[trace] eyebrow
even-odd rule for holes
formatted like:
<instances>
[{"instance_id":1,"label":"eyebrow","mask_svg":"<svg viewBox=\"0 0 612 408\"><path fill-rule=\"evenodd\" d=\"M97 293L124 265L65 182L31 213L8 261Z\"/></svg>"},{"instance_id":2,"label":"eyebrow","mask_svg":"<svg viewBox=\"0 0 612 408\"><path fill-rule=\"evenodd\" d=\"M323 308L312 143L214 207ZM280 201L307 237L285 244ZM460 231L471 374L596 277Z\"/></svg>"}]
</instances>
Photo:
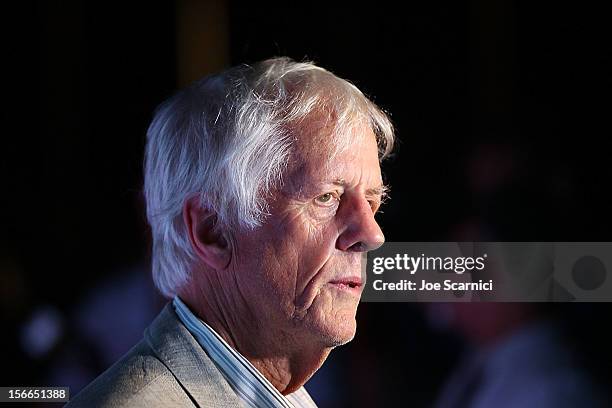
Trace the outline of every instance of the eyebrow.
<instances>
[{"instance_id":1,"label":"eyebrow","mask_svg":"<svg viewBox=\"0 0 612 408\"><path fill-rule=\"evenodd\" d=\"M380 186L368 189L366 192L367 194L378 195L384 198L388 195L388 191L390 190L389 186L382 184Z\"/></svg>"},{"instance_id":2,"label":"eyebrow","mask_svg":"<svg viewBox=\"0 0 612 408\"><path fill-rule=\"evenodd\" d=\"M367 195L375 195L383 197L383 198L387 196L388 192L390 189L388 185L383 184L379 185L379 186L367 189L366 192ZM344 179L337 179L332 182L332 184L344 187L346 183Z\"/></svg>"}]
</instances>

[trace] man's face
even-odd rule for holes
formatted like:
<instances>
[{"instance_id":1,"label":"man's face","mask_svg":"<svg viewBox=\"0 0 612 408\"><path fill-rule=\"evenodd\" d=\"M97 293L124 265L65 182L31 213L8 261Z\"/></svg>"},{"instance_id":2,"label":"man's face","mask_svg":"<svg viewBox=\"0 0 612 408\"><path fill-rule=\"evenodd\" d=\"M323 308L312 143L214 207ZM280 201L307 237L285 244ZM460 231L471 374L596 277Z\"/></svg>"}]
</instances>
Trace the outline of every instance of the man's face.
<instances>
[{"instance_id":1,"label":"man's face","mask_svg":"<svg viewBox=\"0 0 612 408\"><path fill-rule=\"evenodd\" d=\"M314 125L299 136L281 188L270 201L270 215L261 227L249 232L238 234L234 239L236 251L233 266L238 287L262 330L280 329L287 341L317 342L327 347L343 344L353 339L356 326L355 315L363 287L361 279L361 257L364 251L374 249L383 243L384 237L373 216L380 205L383 188L375 136L368 126L358 126L351 130L349 148L331 157L332 147L328 127Z\"/></svg>"}]
</instances>

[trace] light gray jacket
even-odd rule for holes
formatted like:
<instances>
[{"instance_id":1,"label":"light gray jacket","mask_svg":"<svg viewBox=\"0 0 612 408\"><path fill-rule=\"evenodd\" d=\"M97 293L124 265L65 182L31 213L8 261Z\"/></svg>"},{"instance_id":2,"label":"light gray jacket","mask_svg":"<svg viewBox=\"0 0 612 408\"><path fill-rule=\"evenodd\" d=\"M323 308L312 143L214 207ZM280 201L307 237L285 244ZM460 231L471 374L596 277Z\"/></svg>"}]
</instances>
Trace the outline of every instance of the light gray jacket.
<instances>
[{"instance_id":1,"label":"light gray jacket","mask_svg":"<svg viewBox=\"0 0 612 408\"><path fill-rule=\"evenodd\" d=\"M244 406L210 358L180 321L171 304L168 304L145 331L143 340L131 349L128 353L90 384L67 404L68 408L119 407L209 407L213 408L240 407Z\"/></svg>"}]
</instances>

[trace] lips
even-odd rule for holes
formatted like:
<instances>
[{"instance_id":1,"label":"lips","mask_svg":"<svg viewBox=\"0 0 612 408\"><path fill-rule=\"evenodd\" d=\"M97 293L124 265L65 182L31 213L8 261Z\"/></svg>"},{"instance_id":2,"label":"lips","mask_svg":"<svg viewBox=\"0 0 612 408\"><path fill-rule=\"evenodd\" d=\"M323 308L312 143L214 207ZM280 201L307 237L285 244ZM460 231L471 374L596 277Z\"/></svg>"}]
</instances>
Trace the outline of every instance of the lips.
<instances>
[{"instance_id":1,"label":"lips","mask_svg":"<svg viewBox=\"0 0 612 408\"><path fill-rule=\"evenodd\" d=\"M328 283L342 290L356 291L357 292L361 291L361 288L363 285L362 279L359 277L349 277L345 278L334 279Z\"/></svg>"}]
</instances>

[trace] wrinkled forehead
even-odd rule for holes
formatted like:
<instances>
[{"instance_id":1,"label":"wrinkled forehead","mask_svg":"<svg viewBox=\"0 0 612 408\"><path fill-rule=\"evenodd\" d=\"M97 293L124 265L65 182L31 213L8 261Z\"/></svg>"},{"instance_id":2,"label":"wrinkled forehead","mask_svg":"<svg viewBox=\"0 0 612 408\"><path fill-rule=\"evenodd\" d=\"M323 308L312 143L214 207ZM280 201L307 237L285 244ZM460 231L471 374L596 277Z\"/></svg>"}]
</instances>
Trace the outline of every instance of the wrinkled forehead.
<instances>
[{"instance_id":1,"label":"wrinkled forehead","mask_svg":"<svg viewBox=\"0 0 612 408\"><path fill-rule=\"evenodd\" d=\"M292 178L294 183L302 184L308 179L323 179L338 175L345 171L351 172L346 166L355 167L366 166L375 173L380 174L377 143L375 135L369 124L364 120L356 119L349 121L344 125L338 125L337 121L331 120L328 116L320 114L314 114L306 120L292 126L290 130L293 138L293 146L286 174ZM364 154L365 150L370 154Z\"/></svg>"},{"instance_id":2,"label":"wrinkled forehead","mask_svg":"<svg viewBox=\"0 0 612 408\"><path fill-rule=\"evenodd\" d=\"M293 160L297 161L310 159L314 156L318 158L324 158L326 162L331 161L341 154L351 154L352 147L364 142L369 138L376 144L376 138L367 120L359 117L339 118L333 110L329 112L314 112L308 115L304 120L289 125L289 131L293 138Z\"/></svg>"}]
</instances>

